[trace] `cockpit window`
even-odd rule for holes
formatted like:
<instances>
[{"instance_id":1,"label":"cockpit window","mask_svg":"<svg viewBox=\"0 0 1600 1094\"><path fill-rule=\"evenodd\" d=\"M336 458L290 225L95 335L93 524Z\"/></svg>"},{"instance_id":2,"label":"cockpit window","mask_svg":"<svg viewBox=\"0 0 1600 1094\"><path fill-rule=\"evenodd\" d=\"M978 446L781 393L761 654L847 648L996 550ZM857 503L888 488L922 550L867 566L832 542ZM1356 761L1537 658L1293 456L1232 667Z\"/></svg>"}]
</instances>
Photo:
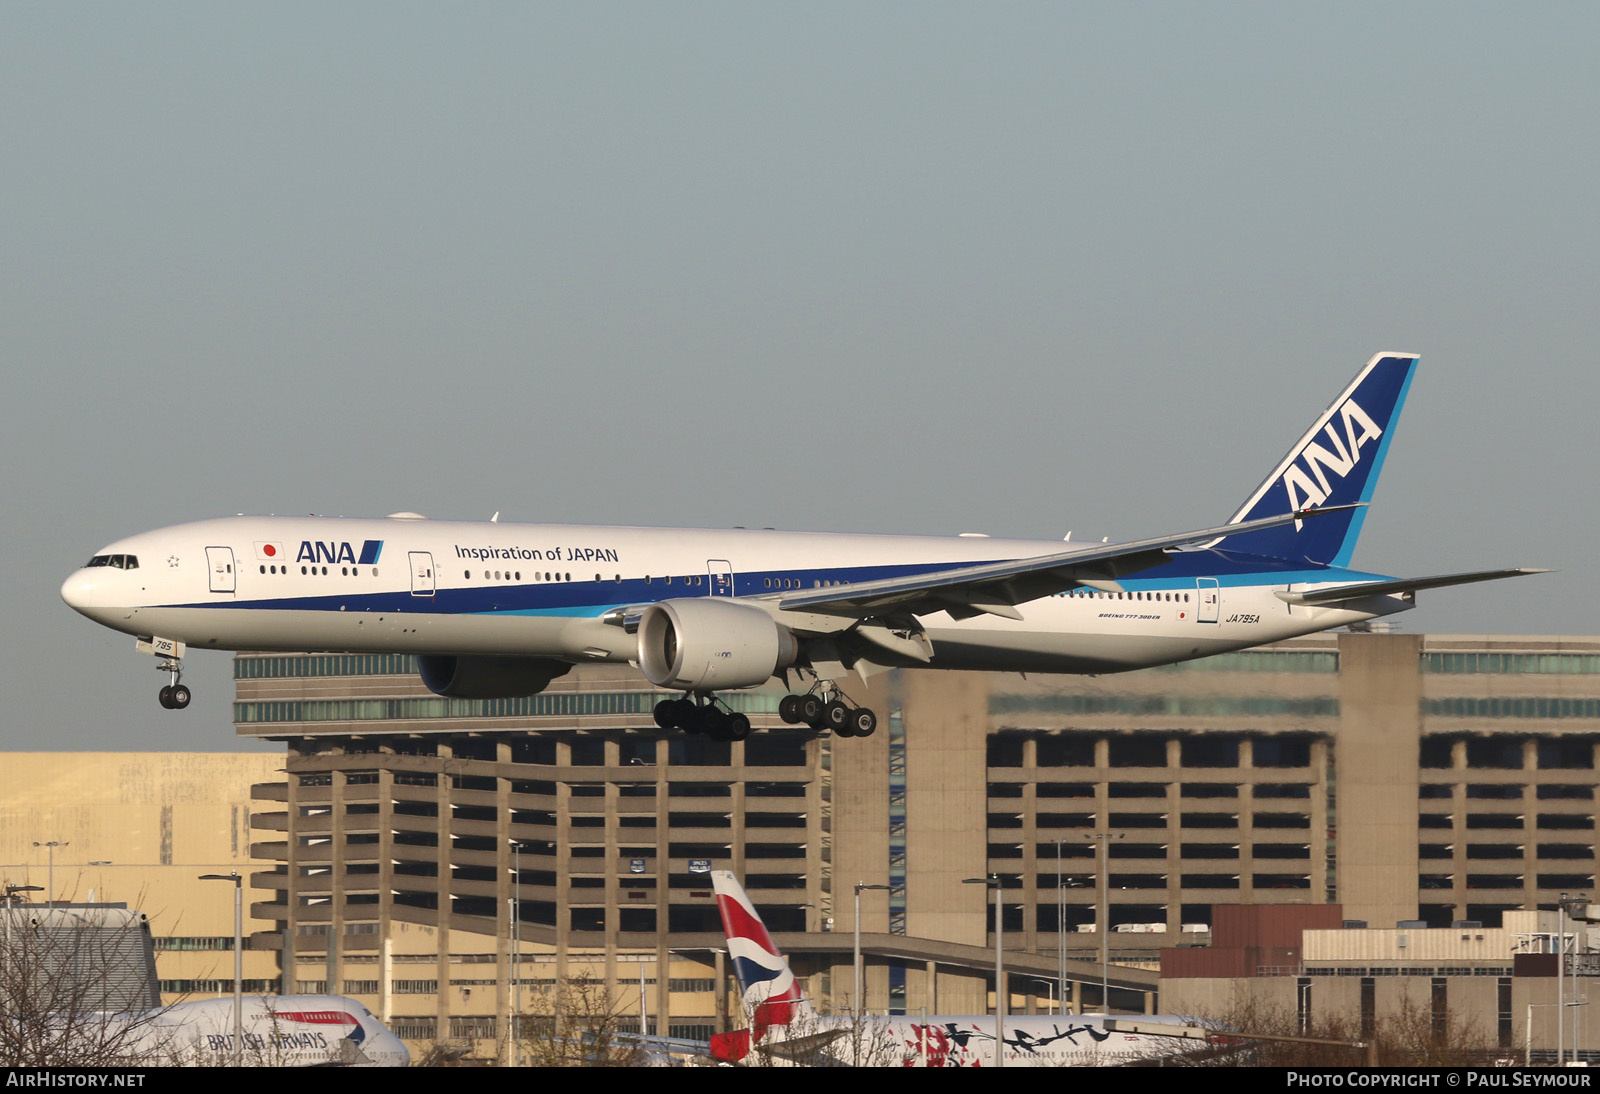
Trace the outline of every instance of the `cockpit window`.
<instances>
[{"instance_id":1,"label":"cockpit window","mask_svg":"<svg viewBox=\"0 0 1600 1094\"><path fill-rule=\"evenodd\" d=\"M89 568L98 567L110 567L122 569L138 569L138 556L121 554L94 555L85 566Z\"/></svg>"}]
</instances>

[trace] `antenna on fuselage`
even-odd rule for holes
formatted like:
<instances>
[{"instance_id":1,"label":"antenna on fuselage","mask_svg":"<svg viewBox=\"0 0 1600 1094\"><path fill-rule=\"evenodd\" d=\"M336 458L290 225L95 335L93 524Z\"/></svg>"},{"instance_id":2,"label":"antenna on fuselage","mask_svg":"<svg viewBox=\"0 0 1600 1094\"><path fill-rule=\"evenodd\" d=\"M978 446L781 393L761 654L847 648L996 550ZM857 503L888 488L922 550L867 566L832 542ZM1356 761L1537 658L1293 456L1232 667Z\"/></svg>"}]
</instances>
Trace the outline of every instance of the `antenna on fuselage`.
<instances>
[{"instance_id":1,"label":"antenna on fuselage","mask_svg":"<svg viewBox=\"0 0 1600 1094\"><path fill-rule=\"evenodd\" d=\"M490 519L490 523L497 523L500 515L500 511L496 511Z\"/></svg>"}]
</instances>

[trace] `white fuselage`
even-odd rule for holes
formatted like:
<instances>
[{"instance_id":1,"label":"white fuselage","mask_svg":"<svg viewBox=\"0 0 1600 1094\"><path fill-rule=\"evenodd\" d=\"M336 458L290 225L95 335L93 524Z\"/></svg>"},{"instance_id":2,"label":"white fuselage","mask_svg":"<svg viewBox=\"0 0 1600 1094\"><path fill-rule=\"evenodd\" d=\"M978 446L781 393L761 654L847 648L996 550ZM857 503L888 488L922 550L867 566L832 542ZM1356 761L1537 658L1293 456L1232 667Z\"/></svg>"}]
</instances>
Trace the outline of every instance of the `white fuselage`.
<instances>
[{"instance_id":1,"label":"white fuselage","mask_svg":"<svg viewBox=\"0 0 1600 1094\"><path fill-rule=\"evenodd\" d=\"M361 1003L343 996L249 996L243 996L239 1025L243 1040L235 1039L233 1000L231 996L188 1001L147 1012L121 1016L130 1025L129 1054L134 1060L165 1066L274 1066L284 1067L349 1066L409 1066L410 1056L405 1044Z\"/></svg>"},{"instance_id":2,"label":"white fuselage","mask_svg":"<svg viewBox=\"0 0 1600 1094\"><path fill-rule=\"evenodd\" d=\"M780 622L809 633L850 627L852 621L780 610L782 593L1062 552L1063 543L1002 539L453 522L412 519L235 517L172 526L111 543L64 583L62 596L74 609L109 627L143 637L160 636L196 648L536 656L575 662L633 662L639 658L635 636L601 619L611 609L683 598L725 596L766 608ZM1120 593L1081 588L1020 604L1020 620L990 614L959 620L942 611L919 616L937 668L1083 673L1116 671L1179 661L1331 628L1410 607L1401 597L1387 597L1356 610L1289 604L1274 593L1375 578L1341 568L1296 568L1270 559L1259 569L1219 551L1179 551L1168 562L1122 581Z\"/></svg>"}]
</instances>

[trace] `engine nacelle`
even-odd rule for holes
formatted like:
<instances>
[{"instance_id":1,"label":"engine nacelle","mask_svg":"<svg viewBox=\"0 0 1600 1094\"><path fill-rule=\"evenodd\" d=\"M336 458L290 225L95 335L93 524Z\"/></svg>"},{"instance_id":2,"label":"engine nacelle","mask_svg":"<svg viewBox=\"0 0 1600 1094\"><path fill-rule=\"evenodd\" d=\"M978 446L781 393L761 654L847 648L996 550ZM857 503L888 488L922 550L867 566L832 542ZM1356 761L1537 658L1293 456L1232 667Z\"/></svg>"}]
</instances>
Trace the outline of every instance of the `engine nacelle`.
<instances>
[{"instance_id":1,"label":"engine nacelle","mask_svg":"<svg viewBox=\"0 0 1600 1094\"><path fill-rule=\"evenodd\" d=\"M555 679L567 673L573 667L569 663L546 658L497 656L418 655L418 661L422 682L432 692L449 697L487 699L530 696L541 692Z\"/></svg>"},{"instance_id":2,"label":"engine nacelle","mask_svg":"<svg viewBox=\"0 0 1600 1094\"><path fill-rule=\"evenodd\" d=\"M639 666L644 674L655 686L675 690L702 691L758 686L795 661L799 647L794 635L759 608L712 598L664 600L647 608L641 616L638 631Z\"/></svg>"}]
</instances>

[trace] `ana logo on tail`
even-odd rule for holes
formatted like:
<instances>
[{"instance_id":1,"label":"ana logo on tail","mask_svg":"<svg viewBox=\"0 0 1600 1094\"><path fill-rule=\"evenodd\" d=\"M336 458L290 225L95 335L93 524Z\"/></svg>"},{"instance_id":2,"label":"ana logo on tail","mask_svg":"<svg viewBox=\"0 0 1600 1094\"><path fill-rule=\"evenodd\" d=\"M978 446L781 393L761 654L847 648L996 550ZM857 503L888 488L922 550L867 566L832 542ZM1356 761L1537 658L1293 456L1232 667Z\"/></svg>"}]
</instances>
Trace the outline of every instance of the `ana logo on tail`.
<instances>
[{"instance_id":1,"label":"ana logo on tail","mask_svg":"<svg viewBox=\"0 0 1600 1094\"><path fill-rule=\"evenodd\" d=\"M1290 449L1231 519L1238 523L1307 510L1369 504L1418 360L1414 354L1378 353ZM1226 550L1239 554L1309 562L1316 565L1348 566L1363 522L1364 509L1354 507L1348 511L1232 536L1221 541Z\"/></svg>"},{"instance_id":2,"label":"ana logo on tail","mask_svg":"<svg viewBox=\"0 0 1600 1094\"><path fill-rule=\"evenodd\" d=\"M1340 437L1334 422L1329 422L1322 431L1333 451L1314 441L1307 443L1281 477L1289 499L1290 511L1295 512L1324 503L1333 491L1325 471L1331 471L1341 479L1349 475L1361 458L1361 446L1382 436L1383 431L1354 399L1349 399L1338 409L1345 436ZM1297 521L1295 527L1299 529L1303 522Z\"/></svg>"}]
</instances>

